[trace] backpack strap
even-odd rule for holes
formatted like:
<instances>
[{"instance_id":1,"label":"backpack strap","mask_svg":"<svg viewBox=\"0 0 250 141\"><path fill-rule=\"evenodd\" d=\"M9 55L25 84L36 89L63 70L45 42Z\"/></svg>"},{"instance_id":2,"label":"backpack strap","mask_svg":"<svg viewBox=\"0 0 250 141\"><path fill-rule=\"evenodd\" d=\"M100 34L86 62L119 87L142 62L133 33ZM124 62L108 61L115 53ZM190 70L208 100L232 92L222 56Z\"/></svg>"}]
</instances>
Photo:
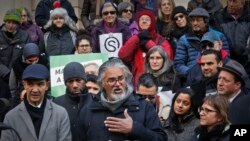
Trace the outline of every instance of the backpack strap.
<instances>
[{"instance_id":1,"label":"backpack strap","mask_svg":"<svg viewBox=\"0 0 250 141\"><path fill-rule=\"evenodd\" d=\"M44 41L45 49L45 53L47 50L47 40L50 33L51 32L46 32L44 35Z\"/></svg>"},{"instance_id":2,"label":"backpack strap","mask_svg":"<svg viewBox=\"0 0 250 141\"><path fill-rule=\"evenodd\" d=\"M157 40L157 45L161 45L165 39L162 37L160 38L159 38L158 42Z\"/></svg>"},{"instance_id":3,"label":"backpack strap","mask_svg":"<svg viewBox=\"0 0 250 141\"><path fill-rule=\"evenodd\" d=\"M73 43L74 47L75 46L76 38L76 33L71 30L70 29L70 33Z\"/></svg>"}]
</instances>

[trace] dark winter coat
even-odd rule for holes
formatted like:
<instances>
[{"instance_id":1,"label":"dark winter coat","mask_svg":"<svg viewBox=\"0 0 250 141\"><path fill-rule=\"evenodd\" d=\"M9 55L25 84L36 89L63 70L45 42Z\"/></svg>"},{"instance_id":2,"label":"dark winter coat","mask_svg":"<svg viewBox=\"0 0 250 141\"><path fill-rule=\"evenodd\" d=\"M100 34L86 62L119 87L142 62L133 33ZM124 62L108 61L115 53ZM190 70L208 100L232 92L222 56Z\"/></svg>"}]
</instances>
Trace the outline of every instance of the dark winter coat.
<instances>
[{"instance_id":1,"label":"dark winter coat","mask_svg":"<svg viewBox=\"0 0 250 141\"><path fill-rule=\"evenodd\" d=\"M57 28L53 25L52 25L45 34L44 36L44 40L45 39L43 43L39 45L40 49L41 52L45 52L46 53L48 57L54 55L64 55L73 54L75 49L75 43L76 33L69 28L69 27L65 25L61 28Z\"/></svg>"},{"instance_id":2,"label":"dark winter coat","mask_svg":"<svg viewBox=\"0 0 250 141\"><path fill-rule=\"evenodd\" d=\"M248 94L239 98L238 101L235 102L230 105L230 108L229 117L232 124L248 124L249 126L250 122L250 95L248 92Z\"/></svg>"},{"instance_id":3,"label":"dark winter coat","mask_svg":"<svg viewBox=\"0 0 250 141\"><path fill-rule=\"evenodd\" d=\"M230 54L231 58L237 61L243 65L244 66L246 66L247 60L247 54L246 50L247 44L247 40L250 35L250 15L249 11L245 8L242 12L242 14L239 18L235 19L232 15L227 12L227 8L226 6L216 18L216 21L220 28L227 38L229 45L230 50ZM250 68L247 68L246 70L250 75Z\"/></svg>"},{"instance_id":4,"label":"dark winter coat","mask_svg":"<svg viewBox=\"0 0 250 141\"><path fill-rule=\"evenodd\" d=\"M115 141L121 141L128 140L133 141L137 140L146 141L167 141L166 136L154 107L149 103L148 103L143 99L137 96L132 94L119 108L112 112L107 108L102 105L99 97L94 98L92 103L86 107L83 108L80 113L80 123L81 127L80 131L84 141L106 141L110 140ZM108 131L104 124L104 122L108 116L112 116L122 118L124 117L124 110L128 108L128 114L132 117L133 121L132 132L127 135Z\"/></svg>"},{"instance_id":5,"label":"dark winter coat","mask_svg":"<svg viewBox=\"0 0 250 141\"><path fill-rule=\"evenodd\" d=\"M10 70L12 67L14 60L16 60L18 56L20 56L22 52L24 45L30 41L28 33L18 28L15 34L13 34L13 38L9 38L6 33L3 29L3 26L0 30L0 77L3 78L10 73Z\"/></svg>"},{"instance_id":6,"label":"dark winter coat","mask_svg":"<svg viewBox=\"0 0 250 141\"><path fill-rule=\"evenodd\" d=\"M83 106L88 104L91 100L91 95L89 94L84 94L78 97L73 97L68 93L54 99L54 102L59 105L65 108L68 113L70 121L71 130L72 136L72 141L80 141L77 135L78 130L79 126L78 121L80 110Z\"/></svg>"},{"instance_id":7,"label":"dark winter coat","mask_svg":"<svg viewBox=\"0 0 250 141\"><path fill-rule=\"evenodd\" d=\"M198 127L195 129L195 135L191 141L229 141L230 139L230 125L222 125L220 124L216 126L209 132L206 132L208 131L204 128Z\"/></svg>"},{"instance_id":8,"label":"dark winter coat","mask_svg":"<svg viewBox=\"0 0 250 141\"><path fill-rule=\"evenodd\" d=\"M201 45L200 40L201 42L201 36L200 38L193 34L188 33L188 34L183 35L179 40L177 44L176 55L175 53L174 63L174 67L177 72L183 75L187 76L188 72L196 63L198 58L199 58L201 50ZM223 49L228 52L229 52L229 49L227 40L224 34L218 31L209 28L208 32L215 32L220 38L223 44Z\"/></svg>"}]
</instances>

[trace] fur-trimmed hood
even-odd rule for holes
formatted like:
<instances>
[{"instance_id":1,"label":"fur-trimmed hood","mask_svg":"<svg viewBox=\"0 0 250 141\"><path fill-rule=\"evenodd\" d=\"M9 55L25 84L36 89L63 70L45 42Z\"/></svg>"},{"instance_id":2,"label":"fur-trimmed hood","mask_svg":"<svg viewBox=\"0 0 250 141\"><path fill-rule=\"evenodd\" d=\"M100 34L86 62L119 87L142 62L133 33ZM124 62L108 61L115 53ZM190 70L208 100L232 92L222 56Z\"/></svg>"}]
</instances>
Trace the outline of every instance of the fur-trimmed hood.
<instances>
[{"instance_id":1,"label":"fur-trimmed hood","mask_svg":"<svg viewBox=\"0 0 250 141\"><path fill-rule=\"evenodd\" d=\"M69 16L67 12L64 8L55 8L55 9L51 11L50 16L50 18L46 25L45 24L44 29L47 29L52 26L53 22L52 22L54 18L54 17L59 16L63 17L65 21L64 25L65 24L66 25L72 30L76 32L77 30L76 24Z\"/></svg>"}]
</instances>

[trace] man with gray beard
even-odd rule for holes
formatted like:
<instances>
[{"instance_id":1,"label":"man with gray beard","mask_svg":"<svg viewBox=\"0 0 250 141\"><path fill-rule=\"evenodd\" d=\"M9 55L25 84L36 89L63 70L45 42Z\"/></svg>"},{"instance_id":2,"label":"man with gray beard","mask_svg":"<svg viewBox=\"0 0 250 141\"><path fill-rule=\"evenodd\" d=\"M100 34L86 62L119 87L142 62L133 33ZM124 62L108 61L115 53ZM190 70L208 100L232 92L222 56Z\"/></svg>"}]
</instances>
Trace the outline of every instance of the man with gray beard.
<instances>
[{"instance_id":1,"label":"man with gray beard","mask_svg":"<svg viewBox=\"0 0 250 141\"><path fill-rule=\"evenodd\" d=\"M101 65L99 69L98 82L100 84L101 90L99 94L95 97L94 97L92 102L88 106L81 108L79 120L81 129L79 129L79 135L83 141L105 141L109 140L116 141L132 140L151 141L167 141L167 136L164 132L156 112L152 104L148 103L142 98L139 97L133 93L132 79L132 75L128 68L123 64L121 60L115 58L108 61Z\"/></svg>"}]
</instances>

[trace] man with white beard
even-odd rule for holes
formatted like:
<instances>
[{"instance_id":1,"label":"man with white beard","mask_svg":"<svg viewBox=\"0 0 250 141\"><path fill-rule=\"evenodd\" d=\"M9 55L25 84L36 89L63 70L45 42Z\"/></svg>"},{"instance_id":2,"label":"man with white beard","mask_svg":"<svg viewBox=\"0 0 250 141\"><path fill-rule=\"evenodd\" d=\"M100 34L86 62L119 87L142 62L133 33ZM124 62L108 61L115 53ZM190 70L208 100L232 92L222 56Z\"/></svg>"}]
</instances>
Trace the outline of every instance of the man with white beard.
<instances>
[{"instance_id":1,"label":"man with white beard","mask_svg":"<svg viewBox=\"0 0 250 141\"><path fill-rule=\"evenodd\" d=\"M83 141L88 141L92 140L105 141L109 140L116 141L132 140L153 141L167 141L167 136L164 132L156 112L152 104L148 103L142 98L137 95L133 94L132 75L128 68L123 64L121 60L115 58L108 61L101 65L99 69L98 82L100 84L101 90L99 94L95 97L91 103L80 111L80 116L79 120L81 129L79 129L79 135Z\"/></svg>"}]
</instances>

